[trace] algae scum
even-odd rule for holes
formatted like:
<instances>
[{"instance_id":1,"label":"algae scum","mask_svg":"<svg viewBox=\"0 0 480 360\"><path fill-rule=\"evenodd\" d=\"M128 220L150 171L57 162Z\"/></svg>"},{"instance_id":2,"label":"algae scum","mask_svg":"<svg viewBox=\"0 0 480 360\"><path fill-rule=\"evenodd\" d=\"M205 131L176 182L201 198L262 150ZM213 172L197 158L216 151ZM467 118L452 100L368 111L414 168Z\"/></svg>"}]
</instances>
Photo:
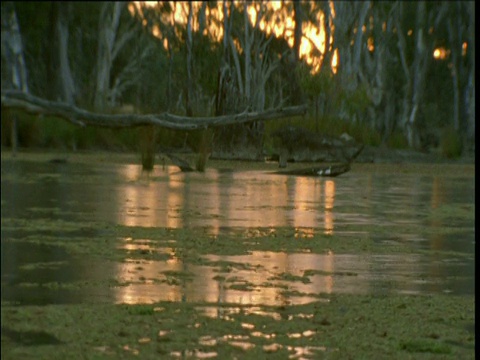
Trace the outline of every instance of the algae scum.
<instances>
[{"instance_id":1,"label":"algae scum","mask_svg":"<svg viewBox=\"0 0 480 360\"><path fill-rule=\"evenodd\" d=\"M388 167L357 165L350 172L334 179L274 175L275 165L266 164L262 170L255 164L213 162L207 173L182 173L168 166L143 175L138 164L100 162L91 155L71 157L67 163L49 163L46 155L19 155L16 160L2 154L1 220L2 292L2 359L203 358L234 359L277 358L281 359L350 358L474 358L474 167L449 165Z\"/></svg>"}]
</instances>

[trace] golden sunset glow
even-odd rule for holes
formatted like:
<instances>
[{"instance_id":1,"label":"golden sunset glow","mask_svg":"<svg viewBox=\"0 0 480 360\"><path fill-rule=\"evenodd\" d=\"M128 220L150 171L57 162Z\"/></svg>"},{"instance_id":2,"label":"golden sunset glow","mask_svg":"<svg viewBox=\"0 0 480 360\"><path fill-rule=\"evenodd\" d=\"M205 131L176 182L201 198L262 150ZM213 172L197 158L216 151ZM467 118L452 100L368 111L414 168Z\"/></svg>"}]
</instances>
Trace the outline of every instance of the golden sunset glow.
<instances>
[{"instance_id":1,"label":"golden sunset glow","mask_svg":"<svg viewBox=\"0 0 480 360\"><path fill-rule=\"evenodd\" d=\"M246 6L249 20L253 28L258 20L258 28L268 36L272 35L278 38L284 38L292 49L293 48L295 23L287 2L274 1L263 3L251 3L247 5L241 1L234 1L232 5L241 10ZM315 22L306 21L302 23L302 37L299 50L301 58L312 68L311 73L314 74L320 71L325 52L332 51L332 48L326 49L326 36L325 25L330 27L330 39L329 44L333 44L335 28L331 19L326 20L323 12L319 11ZM203 34L208 36L214 41L221 42L223 38L223 22L218 20L224 18L222 2L217 2L206 9L206 24ZM189 3L184 1L169 1L172 10L170 14L165 12L161 14L161 21L165 23L187 25ZM201 2L192 2L192 9L194 13L192 29L197 32L199 28L197 16L202 4ZM168 50L168 38L163 34L158 26L154 26L152 31L153 35L162 41L164 48ZM143 16L142 5L150 7L158 6L159 2L153 1L134 2L138 13ZM445 59L450 54L445 48L436 48L433 54L435 59ZM339 62L339 54L336 48L332 57L331 65L333 73L337 73ZM367 47L370 52L375 51L374 39L370 36L367 40ZM332 19L336 14L333 2L329 2ZM266 10L272 12L269 21L261 14L265 14ZM467 43L462 45L462 55L466 55ZM240 42L235 41L235 45L238 51L242 51ZM136 8L131 3L128 10L133 14ZM384 22L382 26L382 31L386 31L388 25ZM364 34L367 30L366 25L362 25L361 29ZM413 30L409 28L407 35L412 36ZM370 18L370 29L374 20ZM392 28L393 33L396 33L396 29ZM350 44L354 46L354 39ZM430 34L434 28L430 28ZM355 33L359 30L355 28Z\"/></svg>"},{"instance_id":2,"label":"golden sunset glow","mask_svg":"<svg viewBox=\"0 0 480 360\"><path fill-rule=\"evenodd\" d=\"M290 47L294 47L294 36L295 22L287 7L281 1L274 1L262 4L258 3L252 3L247 6L247 12L251 25L254 27L257 21L260 29L268 35L272 35L278 38L284 38ZM327 51L326 46L325 18L323 13L319 11L316 25L306 21L302 23L302 29L303 35L300 45L300 58L305 60L308 64L312 66L313 73L317 73L321 68L323 57L318 54L323 54ZM210 18L217 19L223 19L223 4L219 1L215 7L206 9L207 24L203 34L209 36L215 41L221 42L223 38L223 23L216 21L209 21ZM181 2L171 1L172 14L165 13L160 15L162 22L166 23L186 25L188 17L188 2ZM163 41L163 45L166 50L168 49L168 41L157 25L153 29L153 35ZM143 5L149 7L158 6L158 2L149 1L145 2L135 2L136 8L140 15L143 16L141 9ZM258 14L265 13L267 9L274 12L271 19L268 23L264 17L257 19ZM195 19L201 7L201 2L192 2L192 8ZM198 21L193 20L192 27L194 31L198 31L199 27ZM234 6L238 8L245 6L245 2L235 1ZM135 11L134 5L129 5L129 10L132 15ZM335 14L333 3L330 3L333 18ZM334 30L333 24L330 24L332 35ZM241 44L235 43L236 47L239 48ZM334 41L332 36L329 43ZM333 60L331 66L335 66ZM265 6L263 10L259 7Z\"/></svg>"},{"instance_id":3,"label":"golden sunset glow","mask_svg":"<svg viewBox=\"0 0 480 360\"><path fill-rule=\"evenodd\" d=\"M255 25L257 21L257 11L255 8L255 4L253 4L247 7L247 11L249 15L250 21L253 25Z\"/></svg>"},{"instance_id":4,"label":"golden sunset glow","mask_svg":"<svg viewBox=\"0 0 480 360\"><path fill-rule=\"evenodd\" d=\"M335 193L335 182L330 180L325 182L325 234L332 235L334 230L334 221L332 213L334 207Z\"/></svg>"},{"instance_id":5,"label":"golden sunset glow","mask_svg":"<svg viewBox=\"0 0 480 360\"><path fill-rule=\"evenodd\" d=\"M339 65L338 58L338 49L335 49L334 52L332 59L332 71L335 75L337 73L338 69L338 63Z\"/></svg>"},{"instance_id":6,"label":"golden sunset glow","mask_svg":"<svg viewBox=\"0 0 480 360\"><path fill-rule=\"evenodd\" d=\"M442 60L447 58L449 54L449 51L446 49L442 47L443 48L437 48L434 50L433 57L436 59L440 59Z\"/></svg>"},{"instance_id":7,"label":"golden sunset glow","mask_svg":"<svg viewBox=\"0 0 480 360\"><path fill-rule=\"evenodd\" d=\"M374 46L374 41L373 37L369 37L367 41L367 46L369 51L372 52L373 52L375 47Z\"/></svg>"},{"instance_id":8,"label":"golden sunset glow","mask_svg":"<svg viewBox=\"0 0 480 360\"><path fill-rule=\"evenodd\" d=\"M160 30L158 26L156 25L154 25L152 31L152 33L155 37L160 38Z\"/></svg>"}]
</instances>

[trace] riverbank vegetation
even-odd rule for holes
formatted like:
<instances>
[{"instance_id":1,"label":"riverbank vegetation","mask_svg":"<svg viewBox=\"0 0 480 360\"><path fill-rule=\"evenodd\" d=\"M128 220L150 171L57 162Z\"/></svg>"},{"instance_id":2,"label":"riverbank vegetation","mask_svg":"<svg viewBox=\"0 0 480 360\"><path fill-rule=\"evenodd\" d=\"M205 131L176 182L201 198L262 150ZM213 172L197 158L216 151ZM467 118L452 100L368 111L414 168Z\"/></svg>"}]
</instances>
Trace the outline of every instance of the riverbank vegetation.
<instances>
[{"instance_id":1,"label":"riverbank vegetation","mask_svg":"<svg viewBox=\"0 0 480 360\"><path fill-rule=\"evenodd\" d=\"M473 150L475 141L474 60L474 3L402 2L285 2L281 4L260 1L249 4L222 2L163 2L154 6L143 3L24 3L2 2L2 17L10 19L5 25L5 49L2 53L2 90L17 89L51 101L60 101L100 113L158 114L164 112L186 116L215 116L304 104L310 107L307 115L286 120L216 127L213 144L201 145L201 131L190 133L160 129L155 134L156 147L190 148L214 147L226 152L241 152L243 148L254 148L258 153L271 148L270 132L285 124L296 125L327 135L337 136L346 133L358 142L368 145L441 152L450 159ZM39 118L6 107L2 92L2 145L30 147L81 149L120 149L137 150L143 140L136 130L83 129L63 123L59 119Z\"/></svg>"}]
</instances>

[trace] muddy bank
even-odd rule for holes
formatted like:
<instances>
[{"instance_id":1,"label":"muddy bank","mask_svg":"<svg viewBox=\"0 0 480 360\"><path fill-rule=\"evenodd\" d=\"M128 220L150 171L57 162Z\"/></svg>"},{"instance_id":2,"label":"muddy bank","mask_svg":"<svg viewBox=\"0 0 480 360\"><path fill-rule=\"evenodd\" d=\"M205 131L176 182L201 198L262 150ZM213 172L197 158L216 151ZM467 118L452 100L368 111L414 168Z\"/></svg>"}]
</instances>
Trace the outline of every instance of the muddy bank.
<instances>
[{"instance_id":1,"label":"muddy bank","mask_svg":"<svg viewBox=\"0 0 480 360\"><path fill-rule=\"evenodd\" d=\"M101 151L82 151L70 152L46 151L22 150L13 158L11 151L2 149L1 158L6 160L15 158L23 160L36 161L47 161L58 162L59 165L66 161L82 163L109 164L141 164L141 155L137 153L109 152ZM475 153L469 153L457 159L449 159L437 153L427 153L410 150L399 150L382 148L378 148L366 146L355 160L353 164L392 164L395 166L399 164L424 164L475 165ZM265 156L265 161L243 160L225 160L212 157L207 162L207 167L218 168L234 168L240 170L278 170L278 161L274 160L269 160L269 156ZM155 166L159 167L167 165L171 163L167 156L160 152L156 155L155 162ZM194 166L197 156L195 153L182 151L176 154L184 159ZM288 168L302 167L307 165L317 164L310 162L288 162Z\"/></svg>"},{"instance_id":2,"label":"muddy bank","mask_svg":"<svg viewBox=\"0 0 480 360\"><path fill-rule=\"evenodd\" d=\"M359 163L366 163L370 162L375 163L391 163L395 164L402 163L425 163L448 164L475 164L475 154L473 150L456 159L449 159L439 153L439 151L426 152L422 152L406 149L392 149L377 147L366 146L365 148L355 161Z\"/></svg>"}]
</instances>

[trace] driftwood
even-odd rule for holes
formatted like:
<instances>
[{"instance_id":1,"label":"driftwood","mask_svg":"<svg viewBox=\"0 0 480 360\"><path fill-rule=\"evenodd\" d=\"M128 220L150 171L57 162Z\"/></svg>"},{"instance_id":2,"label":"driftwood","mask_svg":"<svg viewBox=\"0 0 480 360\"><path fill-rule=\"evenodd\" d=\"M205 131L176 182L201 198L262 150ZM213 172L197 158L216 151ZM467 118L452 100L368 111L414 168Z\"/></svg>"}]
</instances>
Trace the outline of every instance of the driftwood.
<instances>
[{"instance_id":1,"label":"driftwood","mask_svg":"<svg viewBox=\"0 0 480 360\"><path fill-rule=\"evenodd\" d=\"M196 117L180 116L167 113L142 115L138 114L100 114L91 112L65 103L50 101L28 94L18 91L2 90L1 95L1 101L2 107L20 109L30 113L54 116L58 117L80 126L91 126L115 128L135 127L149 125L154 125L166 128L181 130L194 130L226 125L244 123L256 121L263 121L305 114L308 106L304 105L273 109L262 112L251 112L245 111L239 114L228 115L212 117Z\"/></svg>"}]
</instances>

